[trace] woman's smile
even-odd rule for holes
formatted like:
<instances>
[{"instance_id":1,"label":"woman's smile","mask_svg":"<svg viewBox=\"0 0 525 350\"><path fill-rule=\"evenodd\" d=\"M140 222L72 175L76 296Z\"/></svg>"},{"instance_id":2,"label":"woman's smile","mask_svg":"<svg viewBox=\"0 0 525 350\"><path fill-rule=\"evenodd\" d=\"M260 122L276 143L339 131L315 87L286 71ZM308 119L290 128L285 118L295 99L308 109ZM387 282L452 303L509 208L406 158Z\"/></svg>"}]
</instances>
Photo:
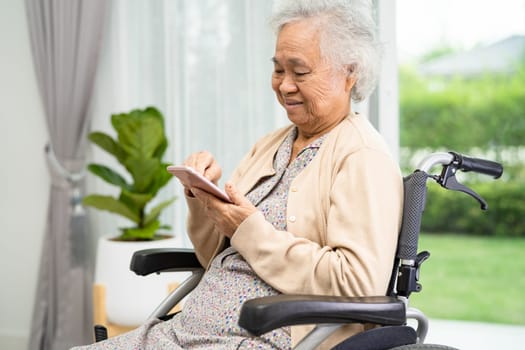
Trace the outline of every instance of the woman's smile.
<instances>
[{"instance_id":1,"label":"woman's smile","mask_svg":"<svg viewBox=\"0 0 525 350\"><path fill-rule=\"evenodd\" d=\"M303 102L299 100L293 99L286 99L285 97L284 102L284 106L287 111L290 111L298 108L302 106L303 104Z\"/></svg>"}]
</instances>

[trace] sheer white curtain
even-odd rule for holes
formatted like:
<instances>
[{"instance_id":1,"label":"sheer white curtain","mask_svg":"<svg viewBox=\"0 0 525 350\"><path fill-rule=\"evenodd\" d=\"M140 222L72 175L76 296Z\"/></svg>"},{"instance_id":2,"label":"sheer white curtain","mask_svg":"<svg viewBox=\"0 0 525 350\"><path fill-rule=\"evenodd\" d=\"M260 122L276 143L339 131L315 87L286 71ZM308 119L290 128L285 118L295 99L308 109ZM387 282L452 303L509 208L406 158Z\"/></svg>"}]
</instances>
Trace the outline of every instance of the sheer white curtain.
<instances>
[{"instance_id":1,"label":"sheer white curtain","mask_svg":"<svg viewBox=\"0 0 525 350\"><path fill-rule=\"evenodd\" d=\"M287 119L276 103L270 84L274 38L267 22L273 1L263 0L178 0L143 1L139 0L113 0L109 29L96 90L92 129L112 132L109 121L110 114L153 105L164 113L170 145L167 154L167 161L180 164L192 151L211 150L223 167L223 179L227 179L236 164L257 138L278 126L287 123ZM181 246L189 245L185 233L185 205L179 184L174 180L160 195L161 199L175 192L180 196L173 206L164 212L163 221L173 226L173 232L179 237ZM114 231L126 222L116 222L113 215L96 213L93 229L103 235ZM106 192L117 191L94 179L90 179L89 191ZM117 166L110 158L96 149L92 149L92 158Z\"/></svg>"},{"instance_id":2,"label":"sheer white curtain","mask_svg":"<svg viewBox=\"0 0 525 350\"><path fill-rule=\"evenodd\" d=\"M267 22L274 0L158 0L154 1L132 0L112 0L110 22L94 97L92 129L110 131L109 114L154 105L164 112L170 144L166 160L178 164L193 151L210 150L223 167L223 179L227 179L235 166L256 139L271 130L288 122L284 111L278 106L270 86L274 37ZM353 107L367 115L387 140L393 153L398 154L398 115L395 35L394 0L373 0L378 12L381 41L386 45L379 87L370 100ZM160 195L160 200L176 192L180 199L162 215L163 222L170 223L182 246L188 246L184 225L186 209L179 184L174 180ZM100 234L109 234L127 223L116 221L113 215L97 214L92 222L94 231ZM115 191L91 176L88 180L88 190L109 193ZM99 162L114 163L107 155L96 149L92 149L92 157Z\"/></svg>"}]
</instances>

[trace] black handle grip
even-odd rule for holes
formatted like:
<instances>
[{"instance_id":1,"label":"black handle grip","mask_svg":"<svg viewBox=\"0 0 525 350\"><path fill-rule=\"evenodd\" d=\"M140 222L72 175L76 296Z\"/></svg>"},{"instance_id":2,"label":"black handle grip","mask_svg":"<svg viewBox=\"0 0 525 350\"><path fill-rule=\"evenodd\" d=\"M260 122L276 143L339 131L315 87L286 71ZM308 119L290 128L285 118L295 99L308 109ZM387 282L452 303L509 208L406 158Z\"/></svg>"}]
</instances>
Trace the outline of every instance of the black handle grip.
<instances>
[{"instance_id":1,"label":"black handle grip","mask_svg":"<svg viewBox=\"0 0 525 350\"><path fill-rule=\"evenodd\" d=\"M457 153L451 152L458 160L459 165L459 169L465 172L471 171L491 176L496 179L500 177L503 172L503 168L502 164L496 162L483 159L468 157Z\"/></svg>"},{"instance_id":2,"label":"black handle grip","mask_svg":"<svg viewBox=\"0 0 525 350\"><path fill-rule=\"evenodd\" d=\"M419 235L420 231L422 215L425 206L427 189L426 184L429 175L422 171L417 171L404 178L404 201L402 222L398 244L397 258L404 260L415 260L417 256Z\"/></svg>"}]
</instances>

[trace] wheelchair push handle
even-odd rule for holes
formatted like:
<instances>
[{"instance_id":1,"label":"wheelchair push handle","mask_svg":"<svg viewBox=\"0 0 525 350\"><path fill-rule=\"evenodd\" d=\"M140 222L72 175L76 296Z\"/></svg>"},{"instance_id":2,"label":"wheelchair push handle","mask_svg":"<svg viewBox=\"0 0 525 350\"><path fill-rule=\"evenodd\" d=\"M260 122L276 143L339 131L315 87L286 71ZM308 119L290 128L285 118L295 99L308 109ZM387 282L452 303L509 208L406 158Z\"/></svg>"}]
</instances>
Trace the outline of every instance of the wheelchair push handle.
<instances>
[{"instance_id":1,"label":"wheelchair push handle","mask_svg":"<svg viewBox=\"0 0 525 350\"><path fill-rule=\"evenodd\" d=\"M419 291L421 287L418 282L420 265L428 258L428 254L417 253L422 214L425 208L427 189L426 184L428 179L432 179L445 189L462 192L474 198L480 203L481 209L486 210L488 206L485 200L470 188L458 182L455 175L459 171L470 171L492 176L497 179L503 174L503 166L499 163L487 160L469 157L453 152L435 152L424 158L415 172L404 178L404 201L403 216L398 245L398 251L396 255L400 262L399 268L397 289L398 295L408 297L410 293ZM431 173L431 168L441 165L441 172L438 176Z\"/></svg>"},{"instance_id":2,"label":"wheelchair push handle","mask_svg":"<svg viewBox=\"0 0 525 350\"><path fill-rule=\"evenodd\" d=\"M443 187L448 189L465 193L472 197L478 201L482 210L488 210L488 205L482 197L470 188L460 183L455 176L457 171L471 172L476 172L482 174L491 176L497 179L503 174L503 166L499 163L483 159L468 157L455 152L449 152L451 159L449 163L443 163L443 168L439 177L434 177L435 180Z\"/></svg>"},{"instance_id":3,"label":"wheelchair push handle","mask_svg":"<svg viewBox=\"0 0 525 350\"><path fill-rule=\"evenodd\" d=\"M499 163L496 162L478 158L468 157L454 152L450 152L454 157L458 164L459 169L465 172L469 172L470 171L494 177L494 179L498 179L502 175L503 171L503 166Z\"/></svg>"},{"instance_id":4,"label":"wheelchair push handle","mask_svg":"<svg viewBox=\"0 0 525 350\"><path fill-rule=\"evenodd\" d=\"M417 169L430 174L430 170L436 165L440 165L444 167L453 167L457 170L468 172L470 171L494 177L496 179L502 175L503 171L503 167L500 163L484 159L471 157L455 152L449 151L451 152L439 152L433 153L423 159L418 165Z\"/></svg>"},{"instance_id":5,"label":"wheelchair push handle","mask_svg":"<svg viewBox=\"0 0 525 350\"><path fill-rule=\"evenodd\" d=\"M455 175L457 171L469 172L470 171L494 177L496 179L502 175L503 171L503 166L499 163L483 159L470 157L454 152L437 152L426 157L419 165L418 169L430 175L430 170L434 165L442 165L442 170L440 176L430 176L443 187L451 190L463 192L469 195L475 199L480 203L481 209L486 210L488 206L484 199L471 189L458 182Z\"/></svg>"}]
</instances>

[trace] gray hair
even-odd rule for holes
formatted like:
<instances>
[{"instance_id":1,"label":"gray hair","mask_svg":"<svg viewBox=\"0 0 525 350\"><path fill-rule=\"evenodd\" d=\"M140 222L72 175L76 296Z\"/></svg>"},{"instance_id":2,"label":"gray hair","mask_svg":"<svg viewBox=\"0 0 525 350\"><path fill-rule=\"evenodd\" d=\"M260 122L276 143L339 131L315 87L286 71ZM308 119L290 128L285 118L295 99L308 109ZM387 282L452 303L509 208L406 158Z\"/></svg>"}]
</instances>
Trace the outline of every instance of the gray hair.
<instances>
[{"instance_id":1,"label":"gray hair","mask_svg":"<svg viewBox=\"0 0 525 350\"><path fill-rule=\"evenodd\" d=\"M270 22L276 33L280 32L284 25L299 20L313 18L319 19L320 39L320 45L321 55L337 68L350 67L357 81L352 90L352 99L356 101L362 101L374 90L379 72L381 50L377 35L373 9L372 0L280 0L275 3L273 12Z\"/></svg>"}]
</instances>

